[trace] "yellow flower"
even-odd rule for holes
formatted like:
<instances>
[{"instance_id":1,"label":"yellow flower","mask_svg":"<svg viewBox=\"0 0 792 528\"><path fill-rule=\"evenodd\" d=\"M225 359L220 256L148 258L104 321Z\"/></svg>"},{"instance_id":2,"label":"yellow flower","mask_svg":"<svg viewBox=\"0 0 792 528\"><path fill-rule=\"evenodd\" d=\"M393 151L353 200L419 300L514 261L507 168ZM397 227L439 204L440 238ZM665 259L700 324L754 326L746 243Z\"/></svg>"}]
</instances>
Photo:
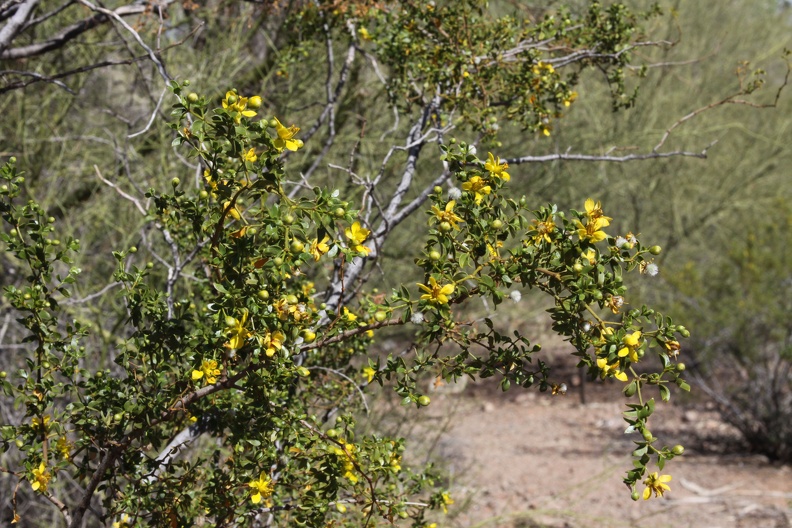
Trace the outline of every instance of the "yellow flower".
<instances>
[{"instance_id":1,"label":"yellow flower","mask_svg":"<svg viewBox=\"0 0 792 528\"><path fill-rule=\"evenodd\" d=\"M462 222L463 220L453 212L456 202L452 200L446 204L444 211L438 208L439 207L433 205L432 209L438 222L447 222L455 229L459 229L458 222Z\"/></svg>"},{"instance_id":2,"label":"yellow flower","mask_svg":"<svg viewBox=\"0 0 792 528\"><path fill-rule=\"evenodd\" d=\"M366 27L362 27L358 29L358 33L361 39L366 41L371 40L371 37L369 32Z\"/></svg>"},{"instance_id":3,"label":"yellow flower","mask_svg":"<svg viewBox=\"0 0 792 528\"><path fill-rule=\"evenodd\" d=\"M241 122L241 117L253 117L257 114L255 111L247 109L248 103L248 98L240 97L233 91L228 91L225 95L225 97L222 102L222 107L227 110L237 124Z\"/></svg>"},{"instance_id":4,"label":"yellow flower","mask_svg":"<svg viewBox=\"0 0 792 528\"><path fill-rule=\"evenodd\" d=\"M636 331L631 334L625 336L622 340L622 342L625 346L618 351L618 357L625 357L629 355L630 361L635 362L639 361L637 350L640 346L641 331Z\"/></svg>"},{"instance_id":5,"label":"yellow flower","mask_svg":"<svg viewBox=\"0 0 792 528\"><path fill-rule=\"evenodd\" d=\"M346 443L343 439L339 441L343 444L343 449L339 447L334 446L331 448L332 452L342 459L344 467L344 472L343 476L349 480L353 484L357 483L359 479L355 473L355 464L354 466L356 448L354 444Z\"/></svg>"},{"instance_id":6,"label":"yellow flower","mask_svg":"<svg viewBox=\"0 0 792 528\"><path fill-rule=\"evenodd\" d=\"M216 360L203 360L200 369L196 370L193 370L191 376L193 380L197 380L204 378L207 384L214 384L221 373Z\"/></svg>"},{"instance_id":7,"label":"yellow flower","mask_svg":"<svg viewBox=\"0 0 792 528\"><path fill-rule=\"evenodd\" d=\"M49 482L51 478L51 474L47 470L46 464L42 461L39 467L32 470L33 478L31 482L31 486L34 491L41 491L42 493L46 491Z\"/></svg>"},{"instance_id":8,"label":"yellow flower","mask_svg":"<svg viewBox=\"0 0 792 528\"><path fill-rule=\"evenodd\" d=\"M287 128L281 124L281 123L277 118L273 118L276 123L276 131L278 136L273 143L276 148L281 151L285 148L291 151L296 151L303 146L302 140L293 138L300 129L293 125Z\"/></svg>"},{"instance_id":9,"label":"yellow flower","mask_svg":"<svg viewBox=\"0 0 792 528\"><path fill-rule=\"evenodd\" d=\"M670 490L670 487L666 484L673 478L669 475L660 475L659 477L657 471L649 475L644 481L647 487L644 491L643 496L644 500L648 500L654 491L655 497L662 496L666 490Z\"/></svg>"},{"instance_id":10,"label":"yellow flower","mask_svg":"<svg viewBox=\"0 0 792 528\"><path fill-rule=\"evenodd\" d=\"M589 265L593 266L596 265L597 259L597 254L595 248L590 248L581 254L581 257L588 261Z\"/></svg>"},{"instance_id":11,"label":"yellow flower","mask_svg":"<svg viewBox=\"0 0 792 528\"><path fill-rule=\"evenodd\" d=\"M243 161L245 161L253 163L257 161L257 156L253 147L246 152L243 157Z\"/></svg>"},{"instance_id":12,"label":"yellow flower","mask_svg":"<svg viewBox=\"0 0 792 528\"><path fill-rule=\"evenodd\" d=\"M454 292L455 288L454 284L439 285L433 277L429 277L429 281L430 285L428 286L419 283L417 286L426 293L420 298L434 304L448 304L449 300L448 296Z\"/></svg>"},{"instance_id":13,"label":"yellow flower","mask_svg":"<svg viewBox=\"0 0 792 528\"><path fill-rule=\"evenodd\" d=\"M491 152L487 154L489 159L485 164L485 168L490 174L493 177L501 178L505 181L510 181L510 175L505 171L510 166L504 161L502 164L499 157L495 158Z\"/></svg>"},{"instance_id":14,"label":"yellow flower","mask_svg":"<svg viewBox=\"0 0 792 528\"><path fill-rule=\"evenodd\" d=\"M621 381L626 382L628 381L628 377L625 373L618 369L618 362L613 362L615 363L609 365L606 358L597 358L597 365L601 371L602 378L608 377L612 371L612 376Z\"/></svg>"},{"instance_id":15,"label":"yellow flower","mask_svg":"<svg viewBox=\"0 0 792 528\"><path fill-rule=\"evenodd\" d=\"M70 450L72 445L65 436L60 437L56 445L56 448L61 455L63 459L68 461L70 458Z\"/></svg>"},{"instance_id":16,"label":"yellow flower","mask_svg":"<svg viewBox=\"0 0 792 528\"><path fill-rule=\"evenodd\" d=\"M543 62L544 61L540 61L535 65L533 66L532 70L534 74L538 75L544 72L541 70L543 70L551 74L555 72L554 68L551 64Z\"/></svg>"},{"instance_id":17,"label":"yellow flower","mask_svg":"<svg viewBox=\"0 0 792 528\"><path fill-rule=\"evenodd\" d=\"M112 528L126 528L130 526L130 517L126 514L122 514L121 518L116 522L112 523Z\"/></svg>"},{"instance_id":18,"label":"yellow flower","mask_svg":"<svg viewBox=\"0 0 792 528\"><path fill-rule=\"evenodd\" d=\"M604 215L601 205L599 201L596 202L590 198L585 201L584 205L586 212L587 217L591 220L595 220L599 218L603 218L608 222L605 226L609 225L609 221L613 219Z\"/></svg>"},{"instance_id":19,"label":"yellow flower","mask_svg":"<svg viewBox=\"0 0 792 528\"><path fill-rule=\"evenodd\" d=\"M466 191L474 193L474 200L476 204L480 204L484 196L491 194L491 188L488 184L488 182L479 176L472 176L467 182L462 183L462 189Z\"/></svg>"},{"instance_id":20,"label":"yellow flower","mask_svg":"<svg viewBox=\"0 0 792 528\"><path fill-rule=\"evenodd\" d=\"M322 255L328 253L330 248L327 244L329 240L329 236L325 235L323 239L319 242L318 238L311 242L309 252L314 257L315 261L319 261Z\"/></svg>"},{"instance_id":21,"label":"yellow flower","mask_svg":"<svg viewBox=\"0 0 792 528\"><path fill-rule=\"evenodd\" d=\"M262 498L267 498L271 496L274 489L274 485L272 481L266 473L262 472L258 480L253 480L248 485L251 489L251 501L255 504L261 503Z\"/></svg>"},{"instance_id":22,"label":"yellow flower","mask_svg":"<svg viewBox=\"0 0 792 528\"><path fill-rule=\"evenodd\" d=\"M357 320L358 316L352 312L345 306L343 310L344 314L344 316L349 322L353 322Z\"/></svg>"},{"instance_id":23,"label":"yellow flower","mask_svg":"<svg viewBox=\"0 0 792 528\"><path fill-rule=\"evenodd\" d=\"M578 220L574 220L578 228L577 233L581 239L587 239L594 243L604 240L607 236L607 234L601 230L609 225L609 220L605 217L600 217L595 219L589 219L585 226Z\"/></svg>"},{"instance_id":24,"label":"yellow flower","mask_svg":"<svg viewBox=\"0 0 792 528\"><path fill-rule=\"evenodd\" d=\"M556 227L552 219L541 221L535 219L532 221L534 225L531 232L535 232L532 237L533 243L538 245L543 240L550 244L551 242L550 233L554 232Z\"/></svg>"},{"instance_id":25,"label":"yellow flower","mask_svg":"<svg viewBox=\"0 0 792 528\"><path fill-rule=\"evenodd\" d=\"M680 354L681 346L679 342L675 340L667 341L663 343L665 348L666 348L671 356L675 358Z\"/></svg>"},{"instance_id":26,"label":"yellow flower","mask_svg":"<svg viewBox=\"0 0 792 528\"><path fill-rule=\"evenodd\" d=\"M442 501L441 506L443 510L447 515L448 510L447 506L453 504L454 500L451 498L449 493L444 491L441 495L441 497Z\"/></svg>"},{"instance_id":27,"label":"yellow flower","mask_svg":"<svg viewBox=\"0 0 792 528\"><path fill-rule=\"evenodd\" d=\"M231 206L231 201L225 201L223 204L223 209L226 213L232 217L237 220L241 220L241 214L239 210L236 205Z\"/></svg>"},{"instance_id":28,"label":"yellow flower","mask_svg":"<svg viewBox=\"0 0 792 528\"><path fill-rule=\"evenodd\" d=\"M371 383L377 371L369 366L367 366L362 370L362 374L366 379L368 383Z\"/></svg>"},{"instance_id":29,"label":"yellow flower","mask_svg":"<svg viewBox=\"0 0 792 528\"><path fill-rule=\"evenodd\" d=\"M259 337L258 340L261 347L265 349L265 352L268 357L273 357L277 351L279 351L283 346L285 338L284 334L278 331L268 333L263 337Z\"/></svg>"},{"instance_id":30,"label":"yellow flower","mask_svg":"<svg viewBox=\"0 0 792 528\"><path fill-rule=\"evenodd\" d=\"M226 320L227 332L230 337L229 341L224 345L227 348L234 350L242 348L245 342L252 334L245 327L248 316L247 309L243 310L240 320L229 316Z\"/></svg>"},{"instance_id":31,"label":"yellow flower","mask_svg":"<svg viewBox=\"0 0 792 528\"><path fill-rule=\"evenodd\" d=\"M577 98L578 95L576 91L571 91L569 97L564 99L563 103L565 107L569 107Z\"/></svg>"},{"instance_id":32,"label":"yellow flower","mask_svg":"<svg viewBox=\"0 0 792 528\"><path fill-rule=\"evenodd\" d=\"M355 251L369 255L371 249L361 244L367 239L370 234L370 230L362 227L359 222L354 222L351 227L345 229L345 234Z\"/></svg>"},{"instance_id":33,"label":"yellow flower","mask_svg":"<svg viewBox=\"0 0 792 528\"><path fill-rule=\"evenodd\" d=\"M43 421L36 417L31 418L31 427L35 430L40 430L45 433L49 429L49 425L52 418L48 415L43 415Z\"/></svg>"}]
</instances>

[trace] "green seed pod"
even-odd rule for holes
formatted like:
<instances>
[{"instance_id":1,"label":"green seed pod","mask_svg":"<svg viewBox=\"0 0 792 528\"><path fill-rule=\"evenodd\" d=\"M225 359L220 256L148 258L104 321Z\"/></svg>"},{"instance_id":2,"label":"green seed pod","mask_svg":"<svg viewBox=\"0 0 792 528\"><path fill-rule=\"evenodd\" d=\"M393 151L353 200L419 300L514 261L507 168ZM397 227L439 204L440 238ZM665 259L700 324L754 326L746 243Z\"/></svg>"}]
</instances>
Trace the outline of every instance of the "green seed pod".
<instances>
[{"instance_id":1,"label":"green seed pod","mask_svg":"<svg viewBox=\"0 0 792 528\"><path fill-rule=\"evenodd\" d=\"M496 219L491 223L491 227L496 230L498 230L502 228L503 227L503 223L500 219Z\"/></svg>"},{"instance_id":2,"label":"green seed pod","mask_svg":"<svg viewBox=\"0 0 792 528\"><path fill-rule=\"evenodd\" d=\"M429 397L425 395L423 395L418 398L417 402L419 406L427 406L429 405L431 401Z\"/></svg>"}]
</instances>

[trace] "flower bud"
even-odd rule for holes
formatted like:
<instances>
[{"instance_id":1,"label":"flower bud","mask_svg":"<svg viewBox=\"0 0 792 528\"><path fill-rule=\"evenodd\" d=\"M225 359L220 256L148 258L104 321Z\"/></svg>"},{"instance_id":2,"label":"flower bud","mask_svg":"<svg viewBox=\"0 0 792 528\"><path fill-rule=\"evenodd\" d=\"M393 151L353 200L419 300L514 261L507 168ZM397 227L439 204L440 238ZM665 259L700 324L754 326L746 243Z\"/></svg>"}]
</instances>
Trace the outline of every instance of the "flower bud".
<instances>
[{"instance_id":1,"label":"flower bud","mask_svg":"<svg viewBox=\"0 0 792 528\"><path fill-rule=\"evenodd\" d=\"M429 254L429 259L433 261L439 261L442 257L442 256L440 252L436 250L432 250Z\"/></svg>"},{"instance_id":2,"label":"flower bud","mask_svg":"<svg viewBox=\"0 0 792 528\"><path fill-rule=\"evenodd\" d=\"M657 255L661 253L662 249L660 246L656 245L655 246L651 246L648 251L653 255Z\"/></svg>"},{"instance_id":3,"label":"flower bud","mask_svg":"<svg viewBox=\"0 0 792 528\"><path fill-rule=\"evenodd\" d=\"M491 223L491 227L496 230L498 230L502 228L503 227L503 223L500 219L496 219Z\"/></svg>"},{"instance_id":4,"label":"flower bud","mask_svg":"<svg viewBox=\"0 0 792 528\"><path fill-rule=\"evenodd\" d=\"M261 107L262 103L262 98L259 96L251 96L248 101L247 106L252 109L257 109Z\"/></svg>"},{"instance_id":5,"label":"flower bud","mask_svg":"<svg viewBox=\"0 0 792 528\"><path fill-rule=\"evenodd\" d=\"M188 94L187 98L188 102L192 103L196 103L198 101L199 97L197 93L193 92L192 92Z\"/></svg>"},{"instance_id":6,"label":"flower bud","mask_svg":"<svg viewBox=\"0 0 792 528\"><path fill-rule=\"evenodd\" d=\"M382 310L377 310L379 311L375 312L374 317L375 321L380 322L384 322L387 318L387 314L386 312Z\"/></svg>"},{"instance_id":7,"label":"flower bud","mask_svg":"<svg viewBox=\"0 0 792 528\"><path fill-rule=\"evenodd\" d=\"M681 455L683 454L685 449L682 445L675 445L671 450L674 455Z\"/></svg>"},{"instance_id":8,"label":"flower bud","mask_svg":"<svg viewBox=\"0 0 792 528\"><path fill-rule=\"evenodd\" d=\"M418 398L417 402L419 406L427 406L429 405L431 400L428 396L424 395Z\"/></svg>"},{"instance_id":9,"label":"flower bud","mask_svg":"<svg viewBox=\"0 0 792 528\"><path fill-rule=\"evenodd\" d=\"M174 178L171 181L171 185L175 188L176 186L177 188L180 183L180 179L178 178Z\"/></svg>"}]
</instances>

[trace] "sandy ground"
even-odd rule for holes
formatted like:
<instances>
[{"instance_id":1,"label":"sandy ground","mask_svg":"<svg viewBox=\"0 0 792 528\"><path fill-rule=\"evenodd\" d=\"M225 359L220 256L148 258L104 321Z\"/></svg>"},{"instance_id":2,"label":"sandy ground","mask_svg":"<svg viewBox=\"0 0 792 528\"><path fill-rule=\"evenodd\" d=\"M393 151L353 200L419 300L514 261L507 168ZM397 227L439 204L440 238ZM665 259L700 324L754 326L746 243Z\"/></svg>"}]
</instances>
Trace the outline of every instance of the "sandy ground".
<instances>
[{"instance_id":1,"label":"sandy ground","mask_svg":"<svg viewBox=\"0 0 792 528\"><path fill-rule=\"evenodd\" d=\"M686 444L686 454L669 463L664 472L674 475L665 498L634 502L620 479L630 464L631 437L624 435L622 398L617 387L589 383L586 390L588 403L582 405L578 387L572 387L566 396L513 389L504 394L491 385L468 386L461 394L435 393L425 416L429 432L442 431L434 436L433 456L441 458L451 471L454 507L439 526L532 528L541 527L710 527L792 528L792 467L770 463L764 457L729 455L723 440L735 439L734 431L720 421L716 412L702 404L657 406L659 414L653 432L669 445Z\"/></svg>"}]
</instances>

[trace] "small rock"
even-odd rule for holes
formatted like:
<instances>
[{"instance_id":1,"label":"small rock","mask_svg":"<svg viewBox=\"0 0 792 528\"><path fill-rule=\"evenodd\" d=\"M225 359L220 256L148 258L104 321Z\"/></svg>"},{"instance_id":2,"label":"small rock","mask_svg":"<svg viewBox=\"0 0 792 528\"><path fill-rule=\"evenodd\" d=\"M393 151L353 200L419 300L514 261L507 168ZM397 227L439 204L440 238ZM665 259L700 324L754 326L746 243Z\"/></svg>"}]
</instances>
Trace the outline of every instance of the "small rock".
<instances>
[{"instance_id":1,"label":"small rock","mask_svg":"<svg viewBox=\"0 0 792 528\"><path fill-rule=\"evenodd\" d=\"M491 402L486 402L481 406L482 411L487 413L491 412L495 410L495 405Z\"/></svg>"},{"instance_id":2,"label":"small rock","mask_svg":"<svg viewBox=\"0 0 792 528\"><path fill-rule=\"evenodd\" d=\"M686 411L685 411L682 417L682 421L689 423L698 422L700 418L700 414L693 410L688 410Z\"/></svg>"}]
</instances>

